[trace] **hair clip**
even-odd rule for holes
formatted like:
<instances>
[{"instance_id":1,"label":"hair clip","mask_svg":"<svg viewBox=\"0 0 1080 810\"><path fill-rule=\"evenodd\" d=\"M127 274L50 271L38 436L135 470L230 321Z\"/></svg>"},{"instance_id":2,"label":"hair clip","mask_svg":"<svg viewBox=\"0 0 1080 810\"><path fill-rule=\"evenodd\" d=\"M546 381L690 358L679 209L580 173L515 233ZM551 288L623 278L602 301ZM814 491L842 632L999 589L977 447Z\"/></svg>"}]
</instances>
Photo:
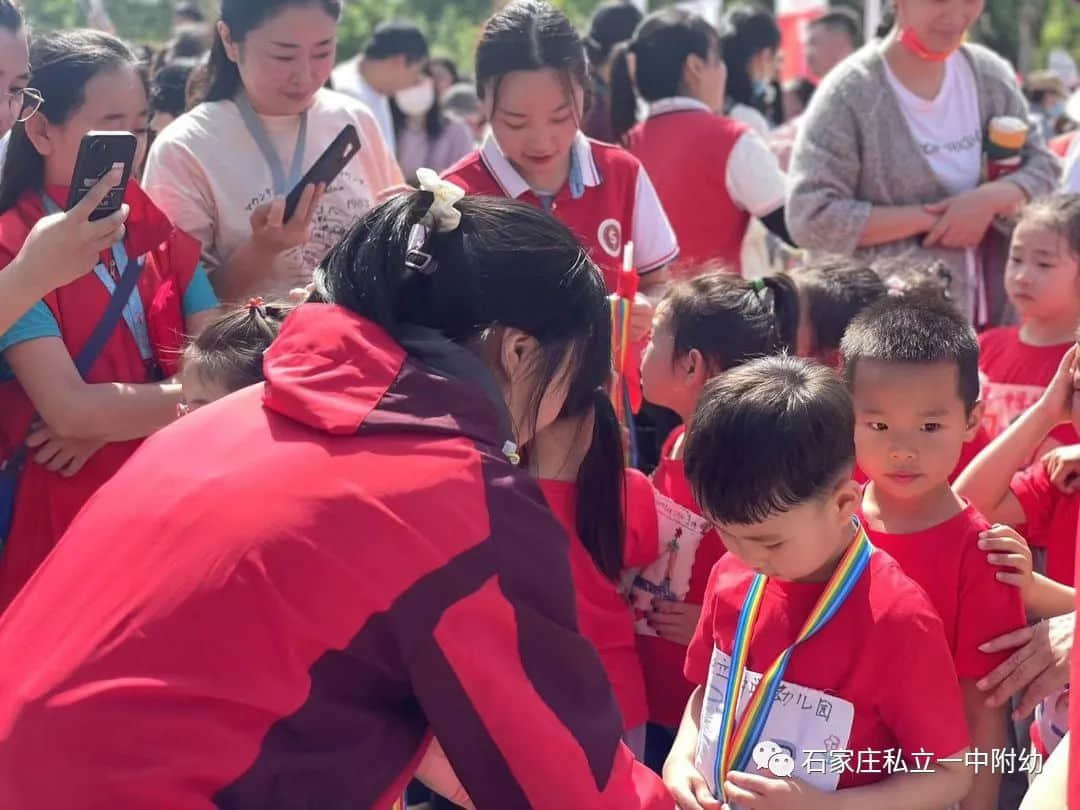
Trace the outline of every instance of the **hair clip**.
<instances>
[{"instance_id":1,"label":"hair clip","mask_svg":"<svg viewBox=\"0 0 1080 810\"><path fill-rule=\"evenodd\" d=\"M265 305L265 300L260 296L249 298L247 304L249 311L261 311Z\"/></svg>"},{"instance_id":2,"label":"hair clip","mask_svg":"<svg viewBox=\"0 0 1080 810\"><path fill-rule=\"evenodd\" d=\"M422 223L412 225L408 240L405 262L406 267L422 274L429 275L437 269L438 263L431 254L424 249L427 245L431 233L427 226Z\"/></svg>"},{"instance_id":3,"label":"hair clip","mask_svg":"<svg viewBox=\"0 0 1080 810\"><path fill-rule=\"evenodd\" d=\"M761 277L751 280L750 284L753 290L758 293L762 292L765 288L765 281Z\"/></svg>"},{"instance_id":4,"label":"hair clip","mask_svg":"<svg viewBox=\"0 0 1080 810\"><path fill-rule=\"evenodd\" d=\"M504 444L502 450L503 453L512 465L516 466L520 464L521 460L517 444L508 440Z\"/></svg>"},{"instance_id":5,"label":"hair clip","mask_svg":"<svg viewBox=\"0 0 1080 810\"><path fill-rule=\"evenodd\" d=\"M466 194L464 189L449 181L443 179L433 170L426 168L421 168L416 171L420 189L433 195L433 201L428 212L436 232L441 233L447 233L455 230L459 227L461 220L461 213L455 206Z\"/></svg>"}]
</instances>

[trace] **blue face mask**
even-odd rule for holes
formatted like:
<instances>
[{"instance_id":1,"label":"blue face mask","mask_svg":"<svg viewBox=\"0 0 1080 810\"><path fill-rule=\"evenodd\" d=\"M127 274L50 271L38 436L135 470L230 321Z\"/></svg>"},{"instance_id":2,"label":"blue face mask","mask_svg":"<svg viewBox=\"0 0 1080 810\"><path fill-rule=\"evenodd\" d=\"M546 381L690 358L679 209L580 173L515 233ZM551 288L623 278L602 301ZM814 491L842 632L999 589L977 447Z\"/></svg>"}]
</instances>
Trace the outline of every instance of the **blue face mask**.
<instances>
[{"instance_id":1,"label":"blue face mask","mask_svg":"<svg viewBox=\"0 0 1080 810\"><path fill-rule=\"evenodd\" d=\"M768 93L769 84L763 80L755 80L753 83L753 93L755 98L764 99Z\"/></svg>"},{"instance_id":2,"label":"blue face mask","mask_svg":"<svg viewBox=\"0 0 1080 810\"><path fill-rule=\"evenodd\" d=\"M1053 121L1063 116L1065 112L1065 101L1059 101L1047 110L1047 114Z\"/></svg>"}]
</instances>

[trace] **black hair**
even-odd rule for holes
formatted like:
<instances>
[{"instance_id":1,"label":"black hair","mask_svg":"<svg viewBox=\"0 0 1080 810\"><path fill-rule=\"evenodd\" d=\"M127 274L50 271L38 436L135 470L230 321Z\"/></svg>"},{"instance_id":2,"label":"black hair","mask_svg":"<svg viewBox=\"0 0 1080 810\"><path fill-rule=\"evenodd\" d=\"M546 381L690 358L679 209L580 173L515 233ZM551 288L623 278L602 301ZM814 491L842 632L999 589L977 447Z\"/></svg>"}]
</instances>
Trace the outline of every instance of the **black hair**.
<instances>
[{"instance_id":1,"label":"black hair","mask_svg":"<svg viewBox=\"0 0 1080 810\"><path fill-rule=\"evenodd\" d=\"M161 112L177 117L183 114L187 108L186 87L192 72L196 65L195 60L174 60L157 71L151 79L148 95L152 112Z\"/></svg>"},{"instance_id":2,"label":"black hair","mask_svg":"<svg viewBox=\"0 0 1080 810\"><path fill-rule=\"evenodd\" d=\"M725 29L721 35L722 55L727 68L727 97L735 102L758 109L762 108L763 101L755 95L753 81L749 73L749 64L752 58L765 49L778 49L781 39L781 34L774 17L769 11L744 5L738 5L731 8L724 17Z\"/></svg>"},{"instance_id":3,"label":"black hair","mask_svg":"<svg viewBox=\"0 0 1080 810\"><path fill-rule=\"evenodd\" d=\"M460 75L455 62L451 57L434 57L429 60L428 66L429 71L437 66L443 67L448 72L452 79L451 85L456 84L460 81Z\"/></svg>"},{"instance_id":4,"label":"black hair","mask_svg":"<svg viewBox=\"0 0 1080 810\"><path fill-rule=\"evenodd\" d=\"M754 524L828 493L837 483L850 475L855 458L853 409L850 395L836 373L814 362L786 355L752 361L713 378L704 390L686 436L684 456L685 471L695 497L707 518L723 524Z\"/></svg>"},{"instance_id":5,"label":"black hair","mask_svg":"<svg viewBox=\"0 0 1080 810\"><path fill-rule=\"evenodd\" d=\"M920 261L901 256L874 260L873 267L883 280L890 296L908 297L912 296L934 298L941 301L949 302L953 301L952 286L953 279L950 268L943 261Z\"/></svg>"},{"instance_id":6,"label":"black hair","mask_svg":"<svg viewBox=\"0 0 1080 810\"><path fill-rule=\"evenodd\" d=\"M341 0L221 0L220 21L227 24L232 42L241 43L248 34L285 9L294 6L317 6L336 19L340 17L342 6ZM219 101L233 99L242 87L242 82L238 67L228 56L220 33L215 30L213 44L211 48L207 72L205 97L197 101Z\"/></svg>"},{"instance_id":7,"label":"black hair","mask_svg":"<svg viewBox=\"0 0 1080 810\"><path fill-rule=\"evenodd\" d=\"M858 48L861 44L862 39L860 18L853 10L846 8L832 8L825 14L809 23L809 27L824 27L836 31L842 31L848 36L854 48Z\"/></svg>"},{"instance_id":8,"label":"black hair","mask_svg":"<svg viewBox=\"0 0 1080 810\"><path fill-rule=\"evenodd\" d=\"M573 82L586 91L589 87L587 62L583 42L565 13L543 0L515 0L485 22L475 57L476 86L479 98L484 99L488 91L488 82L493 80L492 97L497 106L499 87L502 77L511 72L553 69L561 73L570 98Z\"/></svg>"},{"instance_id":9,"label":"black hair","mask_svg":"<svg viewBox=\"0 0 1080 810\"><path fill-rule=\"evenodd\" d=\"M1030 222L1043 226L1060 235L1066 242L1067 248L1073 256L1080 256L1080 193L1062 193L1031 202L1021 212L1019 223Z\"/></svg>"},{"instance_id":10,"label":"black hair","mask_svg":"<svg viewBox=\"0 0 1080 810\"><path fill-rule=\"evenodd\" d=\"M246 305L235 307L206 326L184 350L184 366L192 365L201 379L218 384L230 393L263 381L263 355L276 338L285 319L295 306L287 302L263 303L261 299L254 299Z\"/></svg>"},{"instance_id":11,"label":"black hair","mask_svg":"<svg viewBox=\"0 0 1080 810\"><path fill-rule=\"evenodd\" d=\"M718 32L701 16L675 8L667 8L649 15L638 28L632 40L617 47L612 63L611 82L611 120L616 139L620 138L635 125L637 108L635 89L647 101L651 102L681 94L685 62L692 53L707 61L711 51L720 56L720 40ZM634 76L630 74L629 56L634 54Z\"/></svg>"},{"instance_id":12,"label":"black hair","mask_svg":"<svg viewBox=\"0 0 1080 810\"><path fill-rule=\"evenodd\" d=\"M135 68L138 63L136 56L126 44L114 36L98 31L83 29L56 31L33 39L30 48L31 75L29 83L40 92L44 100L37 115L43 115L51 124L62 125L85 104L85 86L97 75L125 66ZM0 181L0 213L9 210L26 190L40 188L44 182L44 159L27 136L25 123L16 123L11 132L8 151Z\"/></svg>"},{"instance_id":13,"label":"black hair","mask_svg":"<svg viewBox=\"0 0 1080 810\"><path fill-rule=\"evenodd\" d=\"M201 59L210 49L212 42L212 33L210 28L204 25L186 25L177 29L174 35L161 52L160 57L161 67L174 61L186 59L195 60Z\"/></svg>"},{"instance_id":14,"label":"black hair","mask_svg":"<svg viewBox=\"0 0 1080 810\"><path fill-rule=\"evenodd\" d=\"M673 360L683 357L695 348L702 354L711 374L717 374L752 359L790 349L794 344L798 329L799 303L795 285L787 275L778 274L750 282L727 273L715 272L677 283L670 288L660 303L661 316L668 325L673 338Z\"/></svg>"},{"instance_id":15,"label":"black hair","mask_svg":"<svg viewBox=\"0 0 1080 810\"><path fill-rule=\"evenodd\" d=\"M886 294L886 286L877 272L870 267L850 260L838 258L795 269L791 274L805 307L813 336L813 351L817 357L839 351L842 338L851 321L866 307Z\"/></svg>"},{"instance_id":16,"label":"black hair","mask_svg":"<svg viewBox=\"0 0 1080 810\"><path fill-rule=\"evenodd\" d=\"M386 59L401 55L405 57L407 63L411 64L428 59L429 49L427 39L415 23L405 20L392 20L378 24L363 51L364 58L375 60Z\"/></svg>"},{"instance_id":17,"label":"black hair","mask_svg":"<svg viewBox=\"0 0 1080 810\"><path fill-rule=\"evenodd\" d=\"M442 107L441 101L436 95L433 104L425 115L424 126L425 131L432 140L437 139L442 133L448 123L448 119ZM391 95L389 99L390 111L395 133L400 134L407 121L407 117L396 102L395 98ZM430 68L425 68L423 75L430 77L431 73Z\"/></svg>"},{"instance_id":18,"label":"black hair","mask_svg":"<svg viewBox=\"0 0 1080 810\"><path fill-rule=\"evenodd\" d=\"M962 315L949 303L928 295L906 295L902 297L887 296L868 307L853 321L844 336L840 347L844 358L844 375L849 388L853 389L859 360L915 364L951 363L956 365L958 373L958 394L964 402L965 412L969 416L979 398L979 346L974 330Z\"/></svg>"},{"instance_id":19,"label":"black hair","mask_svg":"<svg viewBox=\"0 0 1080 810\"><path fill-rule=\"evenodd\" d=\"M607 63L617 45L632 38L636 29L643 19L643 14L633 3L611 0L598 6L590 19L589 30L584 42L590 64L595 67Z\"/></svg>"},{"instance_id":20,"label":"black hair","mask_svg":"<svg viewBox=\"0 0 1080 810\"><path fill-rule=\"evenodd\" d=\"M17 6L9 0L0 0L0 26L14 33L22 29L24 20L18 6Z\"/></svg>"},{"instance_id":21,"label":"black hair","mask_svg":"<svg viewBox=\"0 0 1080 810\"><path fill-rule=\"evenodd\" d=\"M604 386L611 374L610 321L605 287L599 271L587 258L570 230L539 208L503 198L467 196L455 205L463 217L457 230L432 236L425 249L438 264L434 272L422 273L405 266L410 232L427 214L434 198L431 192L419 191L392 198L360 219L317 269L314 300L337 304L358 313L394 335L407 323L435 329L452 341L479 349L492 328L511 327L533 336L543 348L531 416L534 425L541 396L570 360L567 372L571 392Z\"/></svg>"},{"instance_id":22,"label":"black hair","mask_svg":"<svg viewBox=\"0 0 1080 810\"><path fill-rule=\"evenodd\" d=\"M205 21L205 16L196 2L180 2L174 11L174 15L196 23L200 23Z\"/></svg>"}]
</instances>

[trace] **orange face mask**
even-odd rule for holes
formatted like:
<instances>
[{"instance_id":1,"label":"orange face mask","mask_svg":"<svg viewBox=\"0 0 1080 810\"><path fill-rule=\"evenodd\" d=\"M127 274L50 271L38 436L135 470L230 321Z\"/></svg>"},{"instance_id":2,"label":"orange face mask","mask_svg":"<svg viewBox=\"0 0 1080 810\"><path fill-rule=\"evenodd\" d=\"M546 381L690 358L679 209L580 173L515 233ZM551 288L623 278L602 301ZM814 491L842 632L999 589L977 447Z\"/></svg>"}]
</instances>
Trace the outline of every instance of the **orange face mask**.
<instances>
[{"instance_id":1,"label":"orange face mask","mask_svg":"<svg viewBox=\"0 0 1080 810\"><path fill-rule=\"evenodd\" d=\"M938 52L930 50L925 46L913 29L909 28L904 28L901 32L899 38L899 42L906 48L920 58L926 61L937 62L944 62L956 49L945 52Z\"/></svg>"}]
</instances>

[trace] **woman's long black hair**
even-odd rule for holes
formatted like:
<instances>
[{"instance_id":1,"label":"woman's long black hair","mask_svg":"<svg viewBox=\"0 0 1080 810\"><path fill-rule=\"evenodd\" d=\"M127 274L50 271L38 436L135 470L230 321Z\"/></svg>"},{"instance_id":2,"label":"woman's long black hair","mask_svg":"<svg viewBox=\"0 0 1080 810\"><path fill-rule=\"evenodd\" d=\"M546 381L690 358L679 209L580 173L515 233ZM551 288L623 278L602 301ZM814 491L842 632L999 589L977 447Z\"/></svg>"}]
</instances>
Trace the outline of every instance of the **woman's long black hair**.
<instances>
[{"instance_id":1,"label":"woman's long black hair","mask_svg":"<svg viewBox=\"0 0 1080 810\"><path fill-rule=\"evenodd\" d=\"M781 34L773 15L766 10L740 5L730 9L725 16L725 30L721 37L722 54L727 68L727 97L735 102L764 111L763 99L757 97L754 90L754 83L749 73L749 64L752 58L764 49L775 49L779 47Z\"/></svg>"},{"instance_id":2,"label":"woman's long black hair","mask_svg":"<svg viewBox=\"0 0 1080 810\"><path fill-rule=\"evenodd\" d=\"M221 0L220 20L228 26L231 39L235 42L242 42L249 33L287 7L312 5L320 8L336 19L340 16L342 8L341 0ZM193 100L197 102L233 99L242 87L239 70L236 64L229 59L220 33L215 32L207 70L205 96Z\"/></svg>"},{"instance_id":3,"label":"woman's long black hair","mask_svg":"<svg viewBox=\"0 0 1080 810\"><path fill-rule=\"evenodd\" d=\"M394 335L406 324L432 328L454 342L477 348L493 328L512 327L533 336L542 348L528 415L534 430L541 398L553 381L567 379L571 390L599 388L611 376L610 318L603 279L568 229L541 209L508 199L468 195L455 205L463 217L457 230L432 236L425 250L433 256L438 268L428 275L406 267L410 231L427 215L434 197L430 192L418 191L386 201L358 221L317 270L315 300L334 303L358 313Z\"/></svg>"}]
</instances>

